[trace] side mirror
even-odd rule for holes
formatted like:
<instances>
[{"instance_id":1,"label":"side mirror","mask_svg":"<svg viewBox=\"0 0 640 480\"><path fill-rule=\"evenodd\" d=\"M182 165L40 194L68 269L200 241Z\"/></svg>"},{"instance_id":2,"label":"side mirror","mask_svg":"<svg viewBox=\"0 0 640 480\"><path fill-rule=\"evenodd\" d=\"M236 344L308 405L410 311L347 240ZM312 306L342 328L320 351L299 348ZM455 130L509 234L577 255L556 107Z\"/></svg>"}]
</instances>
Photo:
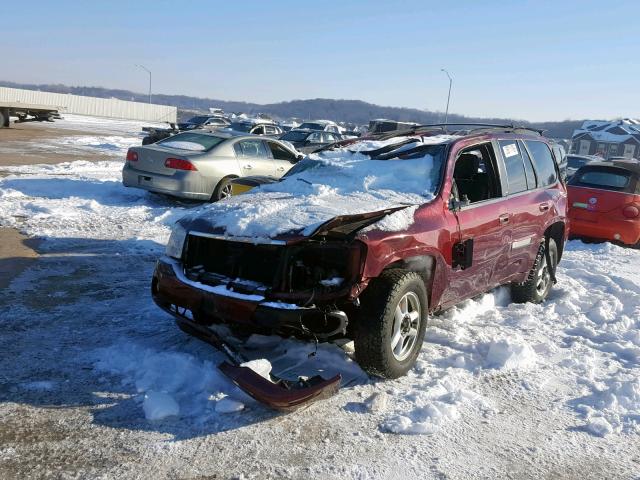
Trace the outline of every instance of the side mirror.
<instances>
[{"instance_id":1,"label":"side mirror","mask_svg":"<svg viewBox=\"0 0 640 480\"><path fill-rule=\"evenodd\" d=\"M470 204L470 200L468 198L466 194L464 194L461 200L454 197L451 198L449 202L449 210L454 212L458 212L459 211L464 207L468 206Z\"/></svg>"}]
</instances>

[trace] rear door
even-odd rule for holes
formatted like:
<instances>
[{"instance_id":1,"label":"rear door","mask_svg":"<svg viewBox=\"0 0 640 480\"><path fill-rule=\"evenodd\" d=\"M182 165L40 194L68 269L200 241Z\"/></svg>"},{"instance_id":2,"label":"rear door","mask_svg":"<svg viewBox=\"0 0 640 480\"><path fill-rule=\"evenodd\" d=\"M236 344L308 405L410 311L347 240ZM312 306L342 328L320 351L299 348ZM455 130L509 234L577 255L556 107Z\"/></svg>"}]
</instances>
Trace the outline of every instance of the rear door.
<instances>
[{"instance_id":1,"label":"rear door","mask_svg":"<svg viewBox=\"0 0 640 480\"><path fill-rule=\"evenodd\" d=\"M243 139L235 143L234 148L243 176L255 175L270 176L275 176L275 166L272 160L270 152L262 139Z\"/></svg>"},{"instance_id":2,"label":"rear door","mask_svg":"<svg viewBox=\"0 0 640 480\"><path fill-rule=\"evenodd\" d=\"M533 142L532 147L541 166L536 169L530 152L521 140L511 139L498 140L500 156L505 167L506 193L505 205L508 218L505 232L509 237L510 248L507 262L501 270L501 278L496 279L501 283L510 281L529 271L536 257L543 235L548 216L552 214L554 203L546 188L558 180L552 153L544 142ZM545 161L546 169L550 168L551 172L544 170L542 165Z\"/></svg>"}]
</instances>

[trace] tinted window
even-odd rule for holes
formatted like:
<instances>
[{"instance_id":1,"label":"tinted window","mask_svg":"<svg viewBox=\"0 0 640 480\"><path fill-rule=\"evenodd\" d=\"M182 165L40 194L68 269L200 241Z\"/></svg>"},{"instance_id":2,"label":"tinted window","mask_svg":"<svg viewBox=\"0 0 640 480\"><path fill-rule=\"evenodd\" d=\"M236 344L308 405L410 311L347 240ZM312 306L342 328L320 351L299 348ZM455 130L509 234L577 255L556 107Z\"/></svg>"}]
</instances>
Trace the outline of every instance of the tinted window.
<instances>
[{"instance_id":1,"label":"tinted window","mask_svg":"<svg viewBox=\"0 0 640 480\"><path fill-rule=\"evenodd\" d=\"M281 137L281 140L287 140L285 141L296 142L303 141L307 138L308 132L297 131L295 130L291 130Z\"/></svg>"},{"instance_id":2,"label":"tinted window","mask_svg":"<svg viewBox=\"0 0 640 480\"><path fill-rule=\"evenodd\" d=\"M534 169L531 159L526 149L520 140L518 142L518 146L521 154L523 158L528 189L533 189L537 187L537 176Z\"/></svg>"},{"instance_id":3,"label":"tinted window","mask_svg":"<svg viewBox=\"0 0 640 480\"><path fill-rule=\"evenodd\" d=\"M287 149L280 145L274 142L268 142L268 145L271 151L273 158L279 160L285 160L293 162L297 161L297 157L291 152Z\"/></svg>"},{"instance_id":4,"label":"tinted window","mask_svg":"<svg viewBox=\"0 0 640 480\"><path fill-rule=\"evenodd\" d=\"M230 128L235 131L242 132L249 132L253 126L251 123L239 122L234 122L230 124L229 128Z\"/></svg>"},{"instance_id":5,"label":"tinted window","mask_svg":"<svg viewBox=\"0 0 640 480\"><path fill-rule=\"evenodd\" d=\"M298 128L301 129L322 130L324 130L324 126L320 124L311 122L305 122L299 126Z\"/></svg>"},{"instance_id":6,"label":"tinted window","mask_svg":"<svg viewBox=\"0 0 640 480\"><path fill-rule=\"evenodd\" d=\"M237 156L242 157L269 157L269 156L263 142L260 140L245 140L237 142L234 147Z\"/></svg>"},{"instance_id":7,"label":"tinted window","mask_svg":"<svg viewBox=\"0 0 640 480\"><path fill-rule=\"evenodd\" d=\"M616 168L600 167L587 167L580 170L574 175L569 183L571 185L598 188L607 190L632 192L632 176L631 172Z\"/></svg>"},{"instance_id":8,"label":"tinted window","mask_svg":"<svg viewBox=\"0 0 640 480\"><path fill-rule=\"evenodd\" d=\"M525 172L524 163L517 142L512 140L506 141L499 141L499 142L504 160L507 174L508 188L508 193L513 194L527 190L527 178Z\"/></svg>"},{"instance_id":9,"label":"tinted window","mask_svg":"<svg viewBox=\"0 0 640 480\"><path fill-rule=\"evenodd\" d=\"M257 135L261 135L265 133L264 126L259 126L257 127L250 132Z\"/></svg>"},{"instance_id":10,"label":"tinted window","mask_svg":"<svg viewBox=\"0 0 640 480\"><path fill-rule=\"evenodd\" d=\"M307 139L309 142L314 143L321 143L322 141L322 135L320 132L316 132L316 133L311 134Z\"/></svg>"},{"instance_id":11,"label":"tinted window","mask_svg":"<svg viewBox=\"0 0 640 480\"><path fill-rule=\"evenodd\" d=\"M547 186L557 182L557 176L555 163L549 148L545 143L538 141L532 141L526 140L525 143L530 153L538 175L538 179L540 186Z\"/></svg>"}]
</instances>

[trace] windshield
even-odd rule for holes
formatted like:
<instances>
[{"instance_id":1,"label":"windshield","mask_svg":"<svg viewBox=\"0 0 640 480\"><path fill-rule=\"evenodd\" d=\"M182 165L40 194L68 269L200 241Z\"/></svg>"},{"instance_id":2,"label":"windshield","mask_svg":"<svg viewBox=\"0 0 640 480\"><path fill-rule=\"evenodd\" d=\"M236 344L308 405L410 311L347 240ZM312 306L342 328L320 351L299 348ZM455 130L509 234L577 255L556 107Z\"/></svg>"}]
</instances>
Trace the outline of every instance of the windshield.
<instances>
[{"instance_id":1,"label":"windshield","mask_svg":"<svg viewBox=\"0 0 640 480\"><path fill-rule=\"evenodd\" d=\"M205 135L197 133L180 133L156 143L158 145L162 145L163 147L183 150L200 151L208 151L226 139L211 135Z\"/></svg>"},{"instance_id":2,"label":"windshield","mask_svg":"<svg viewBox=\"0 0 640 480\"><path fill-rule=\"evenodd\" d=\"M309 132L295 131L289 131L289 132L282 136L281 139L282 140L293 142L297 142L304 141L307 137L309 134Z\"/></svg>"},{"instance_id":3,"label":"windshield","mask_svg":"<svg viewBox=\"0 0 640 480\"><path fill-rule=\"evenodd\" d=\"M244 122L234 122L229 125L229 126L232 130L240 132L249 132L253 128L253 124Z\"/></svg>"},{"instance_id":4,"label":"windshield","mask_svg":"<svg viewBox=\"0 0 640 480\"><path fill-rule=\"evenodd\" d=\"M201 124L205 123L210 117L206 116L195 116L191 118L185 123Z\"/></svg>"},{"instance_id":5,"label":"windshield","mask_svg":"<svg viewBox=\"0 0 640 480\"><path fill-rule=\"evenodd\" d=\"M302 124L297 128L302 129L320 130L324 130L324 125L316 123L310 122L306 122Z\"/></svg>"},{"instance_id":6,"label":"windshield","mask_svg":"<svg viewBox=\"0 0 640 480\"><path fill-rule=\"evenodd\" d=\"M338 150L309 155L296 164L282 177L283 181L292 180L313 185L319 185L350 190L354 189L370 192L376 190L392 190L405 193L414 193L431 198L439 189L445 154L445 144L427 145L413 143L397 147L396 154L390 153L371 158L361 152L353 153Z\"/></svg>"}]
</instances>

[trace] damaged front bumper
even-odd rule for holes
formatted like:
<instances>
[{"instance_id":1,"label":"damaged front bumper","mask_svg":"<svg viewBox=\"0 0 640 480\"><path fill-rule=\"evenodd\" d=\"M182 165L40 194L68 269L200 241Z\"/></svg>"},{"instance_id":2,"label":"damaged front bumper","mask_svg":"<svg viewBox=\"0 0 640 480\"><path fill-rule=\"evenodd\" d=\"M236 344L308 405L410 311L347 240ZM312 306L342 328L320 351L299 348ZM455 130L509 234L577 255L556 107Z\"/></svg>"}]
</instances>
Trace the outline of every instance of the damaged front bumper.
<instances>
[{"instance_id":1,"label":"damaged front bumper","mask_svg":"<svg viewBox=\"0 0 640 480\"><path fill-rule=\"evenodd\" d=\"M177 318L190 320L197 319L198 323L206 324L217 323L238 324L274 332L296 332L302 334L306 333L317 338L326 338L346 332L347 318L345 313L337 309L321 310L315 306L304 307L288 303L270 301L262 295L254 293L242 293L232 290L226 285L212 286L191 280L184 274L180 262L168 257L163 257L157 262L152 282L152 296L158 306ZM309 329L309 325L326 325L325 332L316 332Z\"/></svg>"}]
</instances>

